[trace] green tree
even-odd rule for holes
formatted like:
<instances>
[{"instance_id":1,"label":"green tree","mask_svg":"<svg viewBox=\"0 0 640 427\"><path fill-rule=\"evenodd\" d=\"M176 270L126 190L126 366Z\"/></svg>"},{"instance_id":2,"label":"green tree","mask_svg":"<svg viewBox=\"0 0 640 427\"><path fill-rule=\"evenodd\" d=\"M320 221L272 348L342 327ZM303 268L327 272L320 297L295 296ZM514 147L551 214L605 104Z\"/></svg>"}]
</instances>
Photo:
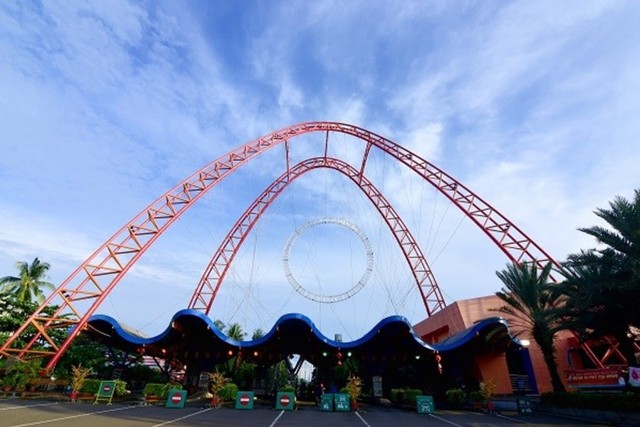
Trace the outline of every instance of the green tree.
<instances>
[{"instance_id":1,"label":"green tree","mask_svg":"<svg viewBox=\"0 0 640 427\"><path fill-rule=\"evenodd\" d=\"M213 322L214 324L214 326L218 328L220 331L224 331L224 330L226 326L224 322L219 319L217 319Z\"/></svg>"},{"instance_id":2,"label":"green tree","mask_svg":"<svg viewBox=\"0 0 640 427\"><path fill-rule=\"evenodd\" d=\"M4 343L14 332L18 328L23 325L28 318L38 307L36 303L16 300L16 294L0 294L0 343ZM23 333L20 339L13 345L17 347L23 346L36 335L36 330L31 324ZM59 328L49 331L49 337L59 344L63 342L67 335L66 329ZM44 317L52 317L60 306L48 306L43 308L41 315ZM38 347L46 348L50 345L47 340L42 338L34 344Z\"/></svg>"},{"instance_id":3,"label":"green tree","mask_svg":"<svg viewBox=\"0 0 640 427\"><path fill-rule=\"evenodd\" d=\"M255 340L260 338L264 336L265 335L263 330L260 328L256 328L258 329L255 329L252 335L252 340Z\"/></svg>"},{"instance_id":4,"label":"green tree","mask_svg":"<svg viewBox=\"0 0 640 427\"><path fill-rule=\"evenodd\" d=\"M620 350L630 364L635 363L634 336L630 328L640 326L640 312L637 308L637 303L640 299L640 190L635 190L633 200L628 200L618 196L609 205L609 209L596 209L595 214L606 222L609 227L597 226L578 229L594 237L601 247L597 249L584 250L579 253L570 255L564 265L567 271L567 278L558 288L558 292L565 302L559 313L583 339L599 339L605 337L613 337L618 341Z\"/></svg>"},{"instance_id":5,"label":"green tree","mask_svg":"<svg viewBox=\"0 0 640 427\"><path fill-rule=\"evenodd\" d=\"M31 264L24 262L17 262L16 267L19 271L19 277L7 276L0 278L0 289L2 293L10 293L16 296L17 301L30 303L35 301L40 303L44 301L44 295L42 291L43 288L54 290L54 285L45 279L48 279L47 272L50 268L50 263L42 262L36 257Z\"/></svg>"},{"instance_id":6,"label":"green tree","mask_svg":"<svg viewBox=\"0 0 640 427\"><path fill-rule=\"evenodd\" d=\"M555 356L555 347L554 340L556 332L562 328L557 319L555 309L558 301L553 292L548 278L553 264L549 263L540 271L535 263L526 263L518 264L514 263L507 265L506 269L496 272L504 286L496 295L507 304L496 310L512 317L510 322L517 334L528 331L539 346L541 350L550 375L554 391L565 391L564 386L558 373L558 368Z\"/></svg>"},{"instance_id":7,"label":"green tree","mask_svg":"<svg viewBox=\"0 0 640 427\"><path fill-rule=\"evenodd\" d=\"M246 334L243 330L241 325L238 323L234 323L230 325L229 326L226 333L229 337L237 341L243 341L246 335Z\"/></svg>"},{"instance_id":8,"label":"green tree","mask_svg":"<svg viewBox=\"0 0 640 427\"><path fill-rule=\"evenodd\" d=\"M14 331L22 325L30 314L38 307L34 304L29 302L23 302L17 301L14 295L10 294L0 294L0 343L4 343Z\"/></svg>"}]
</instances>

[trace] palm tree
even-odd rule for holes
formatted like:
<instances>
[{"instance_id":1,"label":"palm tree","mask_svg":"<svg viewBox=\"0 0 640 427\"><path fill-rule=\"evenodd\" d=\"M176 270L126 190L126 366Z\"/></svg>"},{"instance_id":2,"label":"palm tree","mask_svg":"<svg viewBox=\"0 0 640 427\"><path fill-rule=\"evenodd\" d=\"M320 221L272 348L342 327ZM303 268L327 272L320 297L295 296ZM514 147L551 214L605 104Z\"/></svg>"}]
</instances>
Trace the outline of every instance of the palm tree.
<instances>
[{"instance_id":1,"label":"palm tree","mask_svg":"<svg viewBox=\"0 0 640 427\"><path fill-rule=\"evenodd\" d=\"M234 323L230 325L229 326L227 330L227 335L231 338L237 341L243 341L246 334L242 329L241 325L238 323Z\"/></svg>"},{"instance_id":2,"label":"palm tree","mask_svg":"<svg viewBox=\"0 0 640 427\"><path fill-rule=\"evenodd\" d=\"M506 269L495 273L505 286L495 294L507 304L496 310L512 317L510 321L517 335L525 331L529 331L541 350L551 378L552 386L554 391L566 391L558 373L558 367L555 358L555 349L554 338L556 333L560 328L553 313L557 300L552 293L549 278L552 266L550 262L540 271L535 263L526 263L518 264L514 263L507 265Z\"/></svg>"},{"instance_id":3,"label":"palm tree","mask_svg":"<svg viewBox=\"0 0 640 427\"><path fill-rule=\"evenodd\" d=\"M19 271L19 277L7 276L0 278L0 288L2 293L9 293L15 295L17 301L29 303L36 301L40 303L44 300L44 295L41 288L46 288L51 290L56 289L54 285L46 280L48 277L46 273L50 268L50 264L45 262L43 263L36 257L30 265L26 262L17 262L16 267Z\"/></svg>"},{"instance_id":4,"label":"palm tree","mask_svg":"<svg viewBox=\"0 0 640 427\"><path fill-rule=\"evenodd\" d=\"M574 321L576 329L584 338L596 338L612 336L618 341L621 350L630 365L635 363L634 337L629 328L640 326L640 312L637 308L637 301L640 301L640 190L635 190L633 201L618 196L609 205L609 209L596 209L595 214L606 222L609 227L595 226L578 230L595 237L599 244L604 246L600 249L593 249L570 255L565 265L570 274L560 288L566 300L567 309L564 314L568 315Z\"/></svg>"},{"instance_id":5,"label":"palm tree","mask_svg":"<svg viewBox=\"0 0 640 427\"><path fill-rule=\"evenodd\" d=\"M564 264L566 279L555 287L555 294L565 302L557 310L557 315L561 317L565 326L578 334L582 340L599 339L614 337L619 344L618 348L628 362L633 363L635 357L633 343L634 339L629 328L637 314L635 307L639 298L630 294L621 280L619 271L620 259L618 255L609 249L598 253L591 251L584 251L570 256Z\"/></svg>"},{"instance_id":6,"label":"palm tree","mask_svg":"<svg viewBox=\"0 0 640 427\"><path fill-rule=\"evenodd\" d=\"M621 257L621 267L625 269L629 283L637 287L640 281L640 190L636 189L634 193L634 199L630 201L618 195L610 205L610 209L597 209L594 213L607 222L611 229L598 226L586 228L580 228L579 230L596 238L597 242L606 245L605 250L611 250Z\"/></svg>"}]
</instances>

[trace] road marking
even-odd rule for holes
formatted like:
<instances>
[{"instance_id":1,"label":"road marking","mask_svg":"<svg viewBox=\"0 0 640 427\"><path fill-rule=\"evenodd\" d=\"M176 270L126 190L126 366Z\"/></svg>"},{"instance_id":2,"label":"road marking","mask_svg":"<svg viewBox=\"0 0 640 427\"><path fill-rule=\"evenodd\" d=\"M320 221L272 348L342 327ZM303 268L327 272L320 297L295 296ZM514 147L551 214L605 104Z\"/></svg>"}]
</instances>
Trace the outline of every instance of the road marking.
<instances>
[{"instance_id":1,"label":"road marking","mask_svg":"<svg viewBox=\"0 0 640 427\"><path fill-rule=\"evenodd\" d=\"M457 427L465 427L461 425L445 419L441 417L439 417L433 414L427 414L430 416L437 419L445 422L449 424L453 425Z\"/></svg>"},{"instance_id":2,"label":"road marking","mask_svg":"<svg viewBox=\"0 0 640 427\"><path fill-rule=\"evenodd\" d=\"M82 414L64 417L29 423L11 426L14 427L22 427L31 426L49 423L59 421L71 419L88 416L105 413L123 410L127 409L136 408L133 406L125 406L127 407L114 408L106 410L89 413Z\"/></svg>"},{"instance_id":3,"label":"road marking","mask_svg":"<svg viewBox=\"0 0 640 427\"><path fill-rule=\"evenodd\" d=\"M45 406L56 405L61 404L58 402L52 402L48 403L44 403L28 405L22 405L0 408L0 411L29 408L41 406Z\"/></svg>"},{"instance_id":4,"label":"road marking","mask_svg":"<svg viewBox=\"0 0 640 427\"><path fill-rule=\"evenodd\" d=\"M517 419L511 417L505 416L501 414L494 414L495 416L509 420L514 421L521 423L527 424L527 421L525 421Z\"/></svg>"},{"instance_id":5,"label":"road marking","mask_svg":"<svg viewBox=\"0 0 640 427\"><path fill-rule=\"evenodd\" d=\"M359 413L358 411L355 411L355 413L358 417L367 427L371 427L364 419Z\"/></svg>"},{"instance_id":6,"label":"road marking","mask_svg":"<svg viewBox=\"0 0 640 427\"><path fill-rule=\"evenodd\" d=\"M283 409L280 413L269 426L270 427L271 427L275 426L279 419L283 415L285 411Z\"/></svg>"},{"instance_id":7,"label":"road marking","mask_svg":"<svg viewBox=\"0 0 640 427\"><path fill-rule=\"evenodd\" d=\"M167 421L153 426L151 427L158 427L163 426L177 422L208 411L212 410L214 408L210 407L212 408L207 408L191 414L172 420Z\"/></svg>"}]
</instances>

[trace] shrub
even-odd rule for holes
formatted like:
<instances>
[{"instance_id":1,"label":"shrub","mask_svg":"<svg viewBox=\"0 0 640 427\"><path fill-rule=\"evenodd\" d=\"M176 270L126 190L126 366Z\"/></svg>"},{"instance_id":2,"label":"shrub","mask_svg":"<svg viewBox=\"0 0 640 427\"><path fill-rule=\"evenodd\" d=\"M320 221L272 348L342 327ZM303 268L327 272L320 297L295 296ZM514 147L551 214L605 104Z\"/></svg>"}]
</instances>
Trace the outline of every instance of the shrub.
<instances>
[{"instance_id":1,"label":"shrub","mask_svg":"<svg viewBox=\"0 0 640 427\"><path fill-rule=\"evenodd\" d=\"M390 395L389 399L390 398L391 402L398 404L402 403L404 399L404 389L391 389Z\"/></svg>"},{"instance_id":2,"label":"shrub","mask_svg":"<svg viewBox=\"0 0 640 427\"><path fill-rule=\"evenodd\" d=\"M148 396L155 396L162 397L165 392L165 384L161 383L147 383L144 387L142 392L145 397Z\"/></svg>"},{"instance_id":3,"label":"shrub","mask_svg":"<svg viewBox=\"0 0 640 427\"><path fill-rule=\"evenodd\" d=\"M391 389L390 399L393 403L397 404L416 405L416 396L421 395L423 390L415 389L406 389L398 388L396 389Z\"/></svg>"},{"instance_id":4,"label":"shrub","mask_svg":"<svg viewBox=\"0 0 640 427\"><path fill-rule=\"evenodd\" d=\"M404 393L404 403L405 403L409 405L414 406L416 405L416 398L417 396L422 394L422 391L418 389L406 389Z\"/></svg>"},{"instance_id":5,"label":"shrub","mask_svg":"<svg viewBox=\"0 0 640 427\"><path fill-rule=\"evenodd\" d=\"M483 392L478 390L474 390L476 391L472 391L469 395L470 400L475 403L479 402L481 403L485 402L485 397Z\"/></svg>"},{"instance_id":6,"label":"shrub","mask_svg":"<svg viewBox=\"0 0 640 427\"><path fill-rule=\"evenodd\" d=\"M79 390L79 392L84 393L89 393L94 394L98 393L100 386L101 380L97 379L85 379L85 380Z\"/></svg>"},{"instance_id":7,"label":"shrub","mask_svg":"<svg viewBox=\"0 0 640 427\"><path fill-rule=\"evenodd\" d=\"M232 401L236 399L237 393L239 389L237 385L233 383L226 383L222 388L219 393L221 399L225 400L226 401Z\"/></svg>"},{"instance_id":8,"label":"shrub","mask_svg":"<svg viewBox=\"0 0 640 427\"><path fill-rule=\"evenodd\" d=\"M115 393L113 393L117 396L122 396L128 393L127 388L127 384L125 381L121 380L115 380Z\"/></svg>"},{"instance_id":9,"label":"shrub","mask_svg":"<svg viewBox=\"0 0 640 427\"><path fill-rule=\"evenodd\" d=\"M448 404L453 408L461 408L466 400L466 396L465 391L459 388L454 389L450 389L445 392L445 397Z\"/></svg>"},{"instance_id":10,"label":"shrub","mask_svg":"<svg viewBox=\"0 0 640 427\"><path fill-rule=\"evenodd\" d=\"M281 392L291 392L291 393L295 392L295 388L293 386L287 385L286 386L280 387L279 390Z\"/></svg>"}]
</instances>

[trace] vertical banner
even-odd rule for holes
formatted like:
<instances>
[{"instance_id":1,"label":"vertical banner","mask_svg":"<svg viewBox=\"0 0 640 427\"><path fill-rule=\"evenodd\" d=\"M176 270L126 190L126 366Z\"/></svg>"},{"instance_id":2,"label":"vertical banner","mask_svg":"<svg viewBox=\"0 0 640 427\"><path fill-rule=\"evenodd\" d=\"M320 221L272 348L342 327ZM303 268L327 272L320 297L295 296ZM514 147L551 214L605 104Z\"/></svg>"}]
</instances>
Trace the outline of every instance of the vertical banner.
<instances>
[{"instance_id":1,"label":"vertical banner","mask_svg":"<svg viewBox=\"0 0 640 427\"><path fill-rule=\"evenodd\" d=\"M379 398L383 397L382 377L380 376L373 376L372 378L373 390L373 396Z\"/></svg>"},{"instance_id":2,"label":"vertical banner","mask_svg":"<svg viewBox=\"0 0 640 427\"><path fill-rule=\"evenodd\" d=\"M640 387L640 367L629 367L629 385L630 385L634 387Z\"/></svg>"}]
</instances>

